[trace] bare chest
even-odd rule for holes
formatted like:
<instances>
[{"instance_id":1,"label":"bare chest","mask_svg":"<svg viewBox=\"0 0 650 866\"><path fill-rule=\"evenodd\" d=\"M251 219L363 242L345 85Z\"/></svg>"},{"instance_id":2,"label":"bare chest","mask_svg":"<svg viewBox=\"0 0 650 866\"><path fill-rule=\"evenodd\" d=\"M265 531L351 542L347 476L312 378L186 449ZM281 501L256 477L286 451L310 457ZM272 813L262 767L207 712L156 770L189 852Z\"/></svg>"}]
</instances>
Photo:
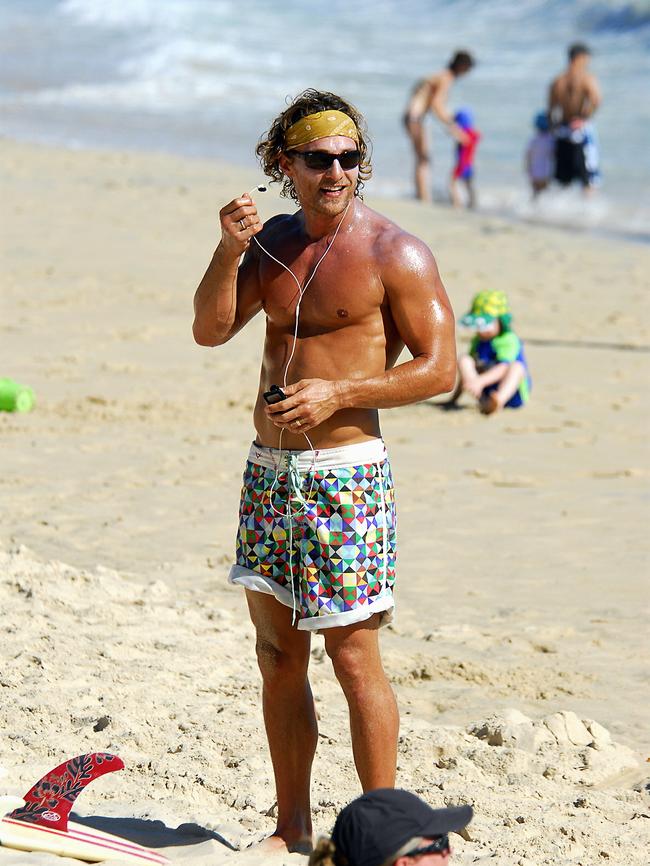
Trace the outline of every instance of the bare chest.
<instances>
[{"instance_id":1,"label":"bare chest","mask_svg":"<svg viewBox=\"0 0 650 866\"><path fill-rule=\"evenodd\" d=\"M307 336L363 322L378 314L384 299L384 290L372 257L346 246L336 251L332 249L314 271L318 259L311 255L299 255L292 261L286 261L296 278L271 260L262 262L260 272L264 310L270 322L280 329L294 329L297 304L300 299L299 336Z\"/></svg>"}]
</instances>

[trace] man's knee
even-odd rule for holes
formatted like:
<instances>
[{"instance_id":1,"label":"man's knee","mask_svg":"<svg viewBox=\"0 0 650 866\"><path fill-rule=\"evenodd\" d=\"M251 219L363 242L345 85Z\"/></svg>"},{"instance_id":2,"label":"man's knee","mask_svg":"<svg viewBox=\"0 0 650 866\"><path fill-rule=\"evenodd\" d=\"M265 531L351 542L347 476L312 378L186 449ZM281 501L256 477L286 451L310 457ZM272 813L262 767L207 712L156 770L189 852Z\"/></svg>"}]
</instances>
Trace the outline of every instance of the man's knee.
<instances>
[{"instance_id":1,"label":"man's knee","mask_svg":"<svg viewBox=\"0 0 650 866\"><path fill-rule=\"evenodd\" d=\"M259 636L256 642L256 651L259 668L265 680L285 679L289 677L306 677L309 656L307 652L298 651L295 647L283 645Z\"/></svg>"},{"instance_id":2,"label":"man's knee","mask_svg":"<svg viewBox=\"0 0 650 866\"><path fill-rule=\"evenodd\" d=\"M351 644L345 644L332 647L326 645L326 651L332 662L334 672L338 680L344 688L348 687L353 689L361 687L368 679L370 659L362 647Z\"/></svg>"}]
</instances>

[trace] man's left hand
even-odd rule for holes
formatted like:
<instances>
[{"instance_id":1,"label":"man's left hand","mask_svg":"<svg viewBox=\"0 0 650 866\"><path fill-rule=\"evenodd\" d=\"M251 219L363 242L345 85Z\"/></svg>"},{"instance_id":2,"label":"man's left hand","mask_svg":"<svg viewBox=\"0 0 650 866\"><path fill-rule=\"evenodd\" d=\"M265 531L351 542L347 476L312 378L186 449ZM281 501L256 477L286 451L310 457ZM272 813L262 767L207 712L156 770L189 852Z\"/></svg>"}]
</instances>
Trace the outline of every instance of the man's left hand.
<instances>
[{"instance_id":1,"label":"man's left hand","mask_svg":"<svg viewBox=\"0 0 650 866\"><path fill-rule=\"evenodd\" d=\"M300 433L306 432L318 426L342 407L342 388L340 382L317 379L304 379L283 388L286 399L265 407L266 414L276 426Z\"/></svg>"}]
</instances>

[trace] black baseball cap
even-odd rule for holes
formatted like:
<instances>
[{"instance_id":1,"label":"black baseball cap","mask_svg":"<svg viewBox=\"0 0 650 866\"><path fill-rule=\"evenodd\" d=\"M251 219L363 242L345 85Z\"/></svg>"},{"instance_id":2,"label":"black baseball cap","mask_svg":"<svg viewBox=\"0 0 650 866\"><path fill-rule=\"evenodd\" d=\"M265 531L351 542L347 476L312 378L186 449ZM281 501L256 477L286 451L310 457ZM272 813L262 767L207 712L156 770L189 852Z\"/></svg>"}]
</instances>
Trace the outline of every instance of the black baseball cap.
<instances>
[{"instance_id":1,"label":"black baseball cap","mask_svg":"<svg viewBox=\"0 0 650 866\"><path fill-rule=\"evenodd\" d=\"M468 805L439 809L433 809L413 793L399 789L378 789L367 793L353 801L339 813L331 836L337 850L347 858L351 866L382 866L398 853L401 847L416 837L437 837L463 828L472 820L473 809Z\"/></svg>"}]
</instances>

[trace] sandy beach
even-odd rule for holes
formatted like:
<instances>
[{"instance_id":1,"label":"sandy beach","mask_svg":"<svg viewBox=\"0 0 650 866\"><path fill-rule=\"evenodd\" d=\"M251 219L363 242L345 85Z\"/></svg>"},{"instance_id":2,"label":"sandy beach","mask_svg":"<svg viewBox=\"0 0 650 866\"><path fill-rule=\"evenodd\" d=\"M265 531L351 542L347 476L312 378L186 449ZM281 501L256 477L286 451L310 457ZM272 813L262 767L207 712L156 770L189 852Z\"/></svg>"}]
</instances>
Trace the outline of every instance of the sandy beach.
<instances>
[{"instance_id":1,"label":"sandy beach","mask_svg":"<svg viewBox=\"0 0 650 866\"><path fill-rule=\"evenodd\" d=\"M97 781L81 796L76 812L90 824L162 849L174 864L305 864L301 855L261 856L245 847L273 829L274 792L262 721L253 635L241 590L228 586L242 469L250 440L264 325L260 316L229 344L216 350L197 347L191 336L192 296L218 240L218 207L261 181L260 175L211 162L145 154L60 150L2 141L1 375L29 384L38 402L28 415L0 413L0 794L22 794L49 768L84 751L110 751L122 757L127 769ZM453 863L531 866L643 866L650 841L648 683L648 357L650 346L647 288L650 247L595 236L527 226L406 201L373 199L371 181L366 202L430 244L458 317L481 288L506 290L533 371L533 396L527 408L483 418L467 397L451 412L429 402L381 413L397 486L400 542L396 622L383 635L385 661L402 713L398 781L437 807L469 801L476 809L468 840L455 837ZM346 706L319 637L314 637L311 671L321 727L312 794L317 832L329 832L338 809L360 792L351 759ZM1 849L0 866L64 866L78 861ZM264 218L293 207L270 193L258 202Z\"/></svg>"}]
</instances>

